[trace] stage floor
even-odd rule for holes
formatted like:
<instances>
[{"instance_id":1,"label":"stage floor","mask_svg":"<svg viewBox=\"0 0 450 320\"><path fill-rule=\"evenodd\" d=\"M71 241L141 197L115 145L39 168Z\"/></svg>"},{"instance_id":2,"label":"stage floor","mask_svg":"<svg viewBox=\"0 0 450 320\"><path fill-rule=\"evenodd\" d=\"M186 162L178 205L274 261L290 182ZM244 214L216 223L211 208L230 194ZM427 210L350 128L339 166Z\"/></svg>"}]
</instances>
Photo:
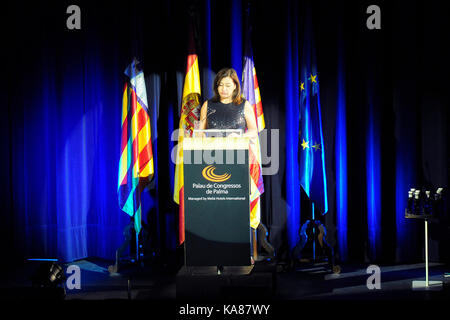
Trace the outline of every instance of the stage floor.
<instances>
[{"instance_id":1,"label":"stage floor","mask_svg":"<svg viewBox=\"0 0 450 320\"><path fill-rule=\"evenodd\" d=\"M424 263L393 265L380 265L380 289L374 289L370 290L367 286L367 280L372 275L367 273L368 264L352 265L341 265L341 274L332 274L324 263L306 264L290 270L278 265L273 268L276 285L269 300L278 301L309 300L426 300L450 300L450 278L444 276L450 272L450 266L440 263L429 263L429 281L442 281L442 286L425 290L416 290L412 288L413 281L425 280L425 270ZM66 290L66 300L176 300L177 294L176 283L177 271L167 265L154 263L148 263L143 266L124 265L115 275L108 272L108 267L113 262L95 258L90 258L70 263L80 267L81 273L81 289ZM24 269L17 269L15 273L2 280L1 287L1 299L6 300L24 299L32 297L26 293L31 287L30 277L33 268L28 267ZM252 272L258 272L265 262L258 262Z\"/></svg>"}]
</instances>

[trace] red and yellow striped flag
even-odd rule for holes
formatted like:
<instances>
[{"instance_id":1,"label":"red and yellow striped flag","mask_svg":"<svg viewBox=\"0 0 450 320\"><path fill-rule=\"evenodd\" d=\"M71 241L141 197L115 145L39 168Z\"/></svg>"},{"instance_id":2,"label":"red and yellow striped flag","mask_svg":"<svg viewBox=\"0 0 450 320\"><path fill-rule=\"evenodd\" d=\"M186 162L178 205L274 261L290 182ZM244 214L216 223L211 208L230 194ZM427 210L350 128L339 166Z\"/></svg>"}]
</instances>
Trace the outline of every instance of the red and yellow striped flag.
<instances>
[{"instance_id":1,"label":"red and yellow striped flag","mask_svg":"<svg viewBox=\"0 0 450 320\"><path fill-rule=\"evenodd\" d=\"M175 175L174 192L174 200L179 206L179 244L183 243L185 239L184 210L184 183L183 160L183 140L184 136L192 137L195 121L199 121L200 111L200 99L201 95L199 69L198 64L198 57L195 51L194 40L192 30L190 28L189 41L189 48L188 52L186 73L183 91L179 127Z\"/></svg>"},{"instance_id":2,"label":"red and yellow striped flag","mask_svg":"<svg viewBox=\"0 0 450 320\"><path fill-rule=\"evenodd\" d=\"M259 133L265 128L265 124L260 92L255 69L249 34L249 30L247 30L247 34L246 47L244 59L244 67L242 81L243 95L253 108ZM251 181L250 196L250 226L256 229L260 222L260 196L264 191L264 187L262 175L261 154L259 136L250 142L249 153L249 160Z\"/></svg>"},{"instance_id":3,"label":"red and yellow striped flag","mask_svg":"<svg viewBox=\"0 0 450 320\"><path fill-rule=\"evenodd\" d=\"M123 95L121 128L122 126L121 154L119 163L118 186L119 207L134 219L134 223L136 234L139 234L141 227L141 193L145 187L152 179L154 171L151 137L151 130L144 76L143 72L138 70L137 65L138 61L134 60L124 73L130 78L125 85Z\"/></svg>"}]
</instances>

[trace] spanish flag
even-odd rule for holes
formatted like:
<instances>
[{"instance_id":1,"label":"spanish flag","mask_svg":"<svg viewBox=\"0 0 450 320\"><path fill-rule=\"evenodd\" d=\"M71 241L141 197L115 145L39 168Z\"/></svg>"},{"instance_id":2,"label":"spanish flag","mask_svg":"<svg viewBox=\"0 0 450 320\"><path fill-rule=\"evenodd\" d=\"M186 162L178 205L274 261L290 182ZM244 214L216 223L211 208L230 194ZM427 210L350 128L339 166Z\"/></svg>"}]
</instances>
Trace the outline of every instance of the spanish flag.
<instances>
[{"instance_id":1,"label":"spanish flag","mask_svg":"<svg viewBox=\"0 0 450 320\"><path fill-rule=\"evenodd\" d=\"M250 36L250 28L247 26L243 73L242 80L242 90L244 98L248 100L253 109L259 133L265 128L265 123L259 87L256 74L256 70L254 64ZM264 187L262 175L261 154L259 136L255 139L250 141L249 152L249 160L251 181L250 196L250 226L255 229L257 228L260 222L260 196L264 191Z\"/></svg>"},{"instance_id":2,"label":"spanish flag","mask_svg":"<svg viewBox=\"0 0 450 320\"><path fill-rule=\"evenodd\" d=\"M119 163L118 186L118 195L120 208L133 218L136 234L139 234L141 227L141 194L143 190L151 180L154 173L154 169L151 138L151 129L144 75L142 71L138 69L138 62L135 58L125 72L129 79L125 85L123 94L121 128L122 128L121 149L121 154Z\"/></svg>"},{"instance_id":3,"label":"spanish flag","mask_svg":"<svg viewBox=\"0 0 450 320\"><path fill-rule=\"evenodd\" d=\"M198 57L195 51L194 36L193 37L192 23L189 30L189 39L187 63L186 74L184 84L182 99L182 103L180 115L179 130L176 161L174 192L174 200L179 206L179 243L182 244L185 239L184 210L184 184L183 161L183 141L184 137L191 137L193 133L195 121L199 121L200 111L200 99L201 95L199 69L198 64Z\"/></svg>"}]
</instances>

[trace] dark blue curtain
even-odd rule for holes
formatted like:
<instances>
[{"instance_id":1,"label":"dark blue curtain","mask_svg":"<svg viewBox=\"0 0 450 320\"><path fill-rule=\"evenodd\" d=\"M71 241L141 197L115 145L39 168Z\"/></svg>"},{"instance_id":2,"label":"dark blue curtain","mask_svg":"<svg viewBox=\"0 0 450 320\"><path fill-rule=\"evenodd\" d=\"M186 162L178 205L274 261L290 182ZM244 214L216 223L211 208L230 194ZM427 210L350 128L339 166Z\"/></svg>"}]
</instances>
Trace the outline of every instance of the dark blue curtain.
<instances>
[{"instance_id":1,"label":"dark blue curtain","mask_svg":"<svg viewBox=\"0 0 450 320\"><path fill-rule=\"evenodd\" d=\"M300 211L300 192L299 171L297 150L298 146L298 135L299 127L298 123L299 115L299 78L300 80L299 71L299 9L296 1L291 1L287 7L285 14L287 18L285 25L286 30L285 85L286 114L290 115L286 117L286 156L286 176L287 226L288 245L291 250L300 239L299 234L301 212Z\"/></svg>"},{"instance_id":2,"label":"dark blue curtain","mask_svg":"<svg viewBox=\"0 0 450 320\"><path fill-rule=\"evenodd\" d=\"M15 238L16 254L21 258L57 258L61 261L70 261L91 256L114 258L116 250L124 239L123 230L131 219L119 209L117 199L118 160L120 155L121 111L122 92L125 79L123 72L134 56L143 61L143 53L137 55L143 30L137 30L137 25L143 27L139 18L131 15L139 7L132 3L123 14L123 21L117 14L119 7L109 4L105 8L95 4L81 3L82 22L81 30L69 30L65 28L65 3L52 6L30 6L23 12L16 8L15 14L24 13L23 19L10 27L19 31L11 38L12 44L8 61L15 67L7 68L10 82L14 84L9 92L5 92L10 98L7 105L10 115L7 134L9 139L9 166L3 169L8 173L11 195L9 199ZM158 163L157 133L161 80L157 70L149 63L146 74L147 91L152 121L152 139L155 163ZM157 171L151 188L143 193L143 212L148 212L159 226L158 204Z\"/></svg>"},{"instance_id":3,"label":"dark blue curtain","mask_svg":"<svg viewBox=\"0 0 450 320\"><path fill-rule=\"evenodd\" d=\"M119 150L120 116L121 66L118 61L117 51L102 49L100 44L82 30L80 34L65 32L58 36L50 31L54 24L40 25L37 31L25 28L18 56L13 58L18 68L13 71L21 74L11 75L16 78L16 94L10 105L14 113L10 133L12 142L10 172L16 231L27 257L52 257L68 261L90 256L112 256L122 237L122 229L129 219L118 210L116 193L117 177L117 158Z\"/></svg>"},{"instance_id":4,"label":"dark blue curtain","mask_svg":"<svg viewBox=\"0 0 450 320\"><path fill-rule=\"evenodd\" d=\"M298 184L297 146L300 50L304 4L296 1L190 1L173 0L169 1L133 1L120 3L78 1L81 11L81 30L67 30L66 25L68 1L21 5L14 3L1 23L4 47L2 51L3 73L0 99L3 115L0 119L1 138L1 240L5 255L20 261L27 258L56 258L67 261L93 256L113 259L115 250L123 240L123 229L131 220L118 206L117 189L122 91L125 79L123 71L134 57L141 61L146 78L148 98L151 111L156 175L152 185L143 195L144 232L141 239L147 254L163 257L179 248L176 243L178 210L172 199L173 190L172 133L178 126L181 93L185 71L187 40L186 27L190 6L194 7L198 18L197 41L203 100L211 97L213 75L221 68L231 66L242 71L242 43L248 2L251 6L252 43L267 130L279 130L279 141L268 141L266 149L270 151L276 142L279 147L279 170L275 175L264 176L265 193L262 199L261 221L269 228L269 239L281 260L288 258L290 250L297 242L300 222L311 213ZM449 179L448 116L448 79L445 72L449 54L440 37L449 26L438 1L426 6L415 0L405 8L401 1L378 1L382 11L382 30L368 30L365 25L369 2L310 1L319 74L329 209L324 221L328 231L328 240L343 261L416 261L422 259L422 226L402 218L407 191L411 187L447 187ZM432 259L449 259L448 214L447 208L440 223L430 226Z\"/></svg>"}]
</instances>

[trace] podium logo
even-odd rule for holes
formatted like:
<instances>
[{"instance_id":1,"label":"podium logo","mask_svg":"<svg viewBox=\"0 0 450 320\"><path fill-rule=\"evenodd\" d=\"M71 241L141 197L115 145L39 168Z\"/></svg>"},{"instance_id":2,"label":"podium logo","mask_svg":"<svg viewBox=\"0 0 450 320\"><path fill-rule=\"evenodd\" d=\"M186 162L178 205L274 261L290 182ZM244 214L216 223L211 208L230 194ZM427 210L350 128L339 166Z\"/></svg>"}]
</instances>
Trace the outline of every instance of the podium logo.
<instances>
[{"instance_id":1,"label":"podium logo","mask_svg":"<svg viewBox=\"0 0 450 320\"><path fill-rule=\"evenodd\" d=\"M221 175L217 175L214 173L215 167L211 165L209 165L202 170L202 176L207 180L213 182L223 182L227 180L231 177L231 174L227 173Z\"/></svg>"}]
</instances>

